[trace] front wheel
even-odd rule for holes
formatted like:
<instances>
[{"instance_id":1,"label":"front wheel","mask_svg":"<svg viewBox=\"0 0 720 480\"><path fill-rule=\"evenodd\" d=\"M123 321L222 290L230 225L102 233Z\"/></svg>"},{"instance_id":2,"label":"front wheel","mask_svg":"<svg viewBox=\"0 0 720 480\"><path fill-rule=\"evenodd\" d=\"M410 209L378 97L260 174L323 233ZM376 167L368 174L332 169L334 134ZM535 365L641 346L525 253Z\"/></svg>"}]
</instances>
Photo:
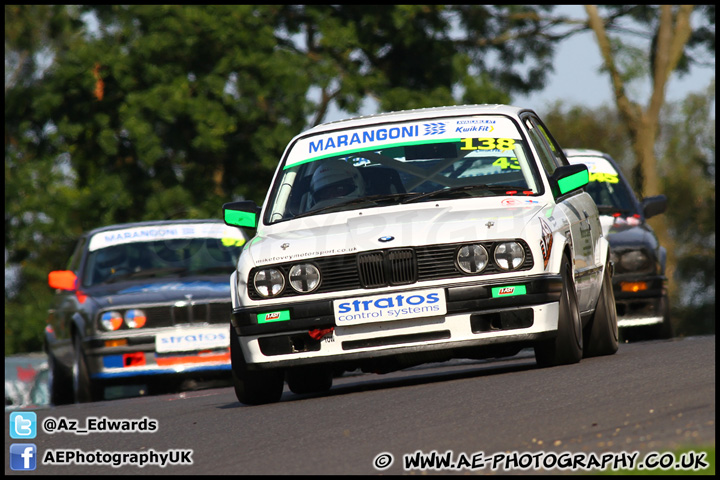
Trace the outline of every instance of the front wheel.
<instances>
[{"instance_id":1,"label":"front wheel","mask_svg":"<svg viewBox=\"0 0 720 480\"><path fill-rule=\"evenodd\" d=\"M618 334L617 311L610 272L610 264L606 265L600 294L595 311L590 323L585 329L584 346L584 357L589 357L606 355L610 355L616 353L618 349Z\"/></svg>"},{"instance_id":2,"label":"front wheel","mask_svg":"<svg viewBox=\"0 0 720 480\"><path fill-rule=\"evenodd\" d=\"M231 325L230 330L230 343L233 385L238 400L247 405L257 405L278 402L282 395L284 384L284 371L277 369L254 371L248 369L242 353L237 335Z\"/></svg>"},{"instance_id":3,"label":"front wheel","mask_svg":"<svg viewBox=\"0 0 720 480\"><path fill-rule=\"evenodd\" d=\"M74 336L74 359L72 375L73 379L73 390L75 403L80 403L93 402L103 400L104 396L104 387L91 379L89 370L87 364L86 356L82 347L82 343L79 336Z\"/></svg>"},{"instance_id":4,"label":"front wheel","mask_svg":"<svg viewBox=\"0 0 720 480\"><path fill-rule=\"evenodd\" d=\"M319 366L312 366L310 367L295 367L287 371L287 381L289 389L294 393L298 394L315 393L320 393L325 392L331 389L333 381L333 369L329 367Z\"/></svg>"},{"instance_id":5,"label":"front wheel","mask_svg":"<svg viewBox=\"0 0 720 480\"><path fill-rule=\"evenodd\" d=\"M54 405L72 404L74 399L73 391L70 387L71 383L71 377L68 373L67 369L63 369L49 348L47 349L48 365L48 387L50 395L50 403Z\"/></svg>"},{"instance_id":6,"label":"front wheel","mask_svg":"<svg viewBox=\"0 0 720 480\"><path fill-rule=\"evenodd\" d=\"M563 288L560 299L557 334L554 339L541 342L534 347L537 364L542 367L576 363L580 361L583 355L582 323L579 311L579 307L572 272L570 261L567 256L563 256L560 272L563 280Z\"/></svg>"}]
</instances>

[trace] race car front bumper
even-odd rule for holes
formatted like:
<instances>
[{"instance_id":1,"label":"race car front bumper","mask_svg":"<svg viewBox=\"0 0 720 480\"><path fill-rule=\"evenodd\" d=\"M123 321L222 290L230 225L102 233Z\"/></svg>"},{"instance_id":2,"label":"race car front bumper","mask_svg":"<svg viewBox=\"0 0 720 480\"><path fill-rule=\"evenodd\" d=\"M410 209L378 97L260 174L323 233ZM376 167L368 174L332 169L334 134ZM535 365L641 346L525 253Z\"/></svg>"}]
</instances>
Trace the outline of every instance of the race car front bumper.
<instances>
[{"instance_id":1,"label":"race car front bumper","mask_svg":"<svg viewBox=\"0 0 720 480\"><path fill-rule=\"evenodd\" d=\"M92 379L111 383L159 376L190 376L211 373L219 373L227 375L230 371L229 332L227 326L217 325L189 325L168 328L142 329L133 332L123 331L105 333L85 341L83 346Z\"/></svg>"},{"instance_id":2,"label":"race car front bumper","mask_svg":"<svg viewBox=\"0 0 720 480\"><path fill-rule=\"evenodd\" d=\"M273 368L360 360L411 353L466 349L487 349L491 354L498 345L515 344L529 347L535 342L555 336L558 324L559 300L563 285L560 275L543 275L528 277L517 277L501 282L445 285L440 288L445 295L446 313L437 315L344 325L336 317L332 302L339 298L300 302L291 302L264 307L238 308L233 311L232 324L239 340L247 366L251 369ZM285 311L283 320L264 323L259 320L269 312ZM392 295L403 294L411 297L419 288L392 291ZM506 296L497 293L511 287L519 287L517 293Z\"/></svg>"},{"instance_id":3,"label":"race car front bumper","mask_svg":"<svg viewBox=\"0 0 720 480\"><path fill-rule=\"evenodd\" d=\"M614 294L617 307L618 328L638 327L661 324L667 315L665 301L667 293L667 279L663 276L646 276L616 275L613 279Z\"/></svg>"}]
</instances>

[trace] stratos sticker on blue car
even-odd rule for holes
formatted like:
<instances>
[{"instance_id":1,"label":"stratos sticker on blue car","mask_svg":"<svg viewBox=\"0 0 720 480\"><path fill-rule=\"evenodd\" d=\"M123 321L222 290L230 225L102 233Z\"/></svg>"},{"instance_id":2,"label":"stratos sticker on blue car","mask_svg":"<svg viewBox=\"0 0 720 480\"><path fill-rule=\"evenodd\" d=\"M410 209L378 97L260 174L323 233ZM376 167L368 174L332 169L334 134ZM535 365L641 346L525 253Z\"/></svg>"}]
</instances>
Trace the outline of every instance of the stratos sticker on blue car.
<instances>
[{"instance_id":1,"label":"stratos sticker on blue car","mask_svg":"<svg viewBox=\"0 0 720 480\"><path fill-rule=\"evenodd\" d=\"M210 327L208 328L180 328L170 332L164 332L156 334L156 340L155 345L157 353L189 351L215 349L229 347L229 331L228 327Z\"/></svg>"},{"instance_id":2,"label":"stratos sticker on blue car","mask_svg":"<svg viewBox=\"0 0 720 480\"><path fill-rule=\"evenodd\" d=\"M432 289L379 295L336 300L332 303L337 326L352 325L375 322L444 315L447 311L444 289Z\"/></svg>"}]
</instances>

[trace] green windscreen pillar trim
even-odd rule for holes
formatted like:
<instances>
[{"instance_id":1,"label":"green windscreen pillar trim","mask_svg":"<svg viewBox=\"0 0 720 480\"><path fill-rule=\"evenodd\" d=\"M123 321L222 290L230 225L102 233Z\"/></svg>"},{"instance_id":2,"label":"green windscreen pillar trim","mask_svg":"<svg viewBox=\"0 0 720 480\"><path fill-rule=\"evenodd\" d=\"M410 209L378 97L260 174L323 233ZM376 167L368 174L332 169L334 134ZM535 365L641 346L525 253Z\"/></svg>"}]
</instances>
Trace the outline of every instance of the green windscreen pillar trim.
<instances>
[{"instance_id":1,"label":"green windscreen pillar trim","mask_svg":"<svg viewBox=\"0 0 720 480\"><path fill-rule=\"evenodd\" d=\"M587 170L585 170L568 176L557 181L561 196L562 195L569 192L577 188L579 188L589 183L589 174Z\"/></svg>"},{"instance_id":2,"label":"green windscreen pillar trim","mask_svg":"<svg viewBox=\"0 0 720 480\"><path fill-rule=\"evenodd\" d=\"M224 210L224 219L227 224L241 227L256 228L257 226L257 215L253 213L246 212L233 210Z\"/></svg>"}]
</instances>

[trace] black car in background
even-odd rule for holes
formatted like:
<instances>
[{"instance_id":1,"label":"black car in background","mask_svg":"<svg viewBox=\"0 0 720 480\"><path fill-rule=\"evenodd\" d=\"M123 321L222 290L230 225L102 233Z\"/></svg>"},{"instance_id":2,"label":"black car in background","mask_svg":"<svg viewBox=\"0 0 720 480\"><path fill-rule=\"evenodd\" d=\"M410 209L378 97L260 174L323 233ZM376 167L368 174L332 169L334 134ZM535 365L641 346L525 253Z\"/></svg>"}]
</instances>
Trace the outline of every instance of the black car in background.
<instances>
[{"instance_id":1,"label":"black car in background","mask_svg":"<svg viewBox=\"0 0 720 480\"><path fill-rule=\"evenodd\" d=\"M666 273L666 248L660 245L654 232L646 220L665 211L667 203L665 195L652 196L638 200L616 161L607 154L598 151L585 149L564 149L570 164L587 164L590 174L590 183L584 187L598 205L603 233L607 236L611 250L611 258L614 264L613 284L620 331L626 339L671 338L673 333L670 317Z\"/></svg>"},{"instance_id":2,"label":"black car in background","mask_svg":"<svg viewBox=\"0 0 720 480\"><path fill-rule=\"evenodd\" d=\"M196 377L230 377L229 324L231 305L229 278L247 239L240 229L229 227L219 220L173 220L114 225L91 230L80 237L65 270L49 272L49 286L57 290L45 330L45 347L48 357L50 398L53 404L103 400L106 386L122 384L147 385L148 389Z\"/></svg>"}]
</instances>

